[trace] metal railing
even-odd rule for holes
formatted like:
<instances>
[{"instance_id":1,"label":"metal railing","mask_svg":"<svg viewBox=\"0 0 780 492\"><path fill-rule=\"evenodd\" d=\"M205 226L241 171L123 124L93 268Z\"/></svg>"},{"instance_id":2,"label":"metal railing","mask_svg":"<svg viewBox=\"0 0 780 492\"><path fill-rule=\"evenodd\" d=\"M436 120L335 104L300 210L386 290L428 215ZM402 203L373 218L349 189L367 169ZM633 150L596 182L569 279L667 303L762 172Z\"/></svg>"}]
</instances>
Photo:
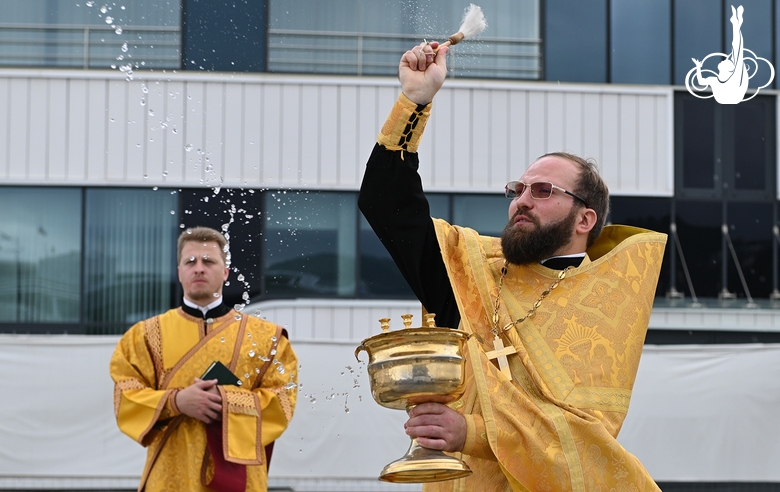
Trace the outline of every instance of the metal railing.
<instances>
[{"instance_id":1,"label":"metal railing","mask_svg":"<svg viewBox=\"0 0 780 492\"><path fill-rule=\"evenodd\" d=\"M352 75L393 75L397 73L398 61L402 52L424 39L433 40L444 37L433 35L409 34L397 34L269 29L268 54L268 70L272 72L295 73L318 73ZM477 40L466 41L452 48L449 66L452 76L521 79L539 79L541 75L541 39L501 38L483 37Z\"/></svg>"},{"instance_id":2,"label":"metal railing","mask_svg":"<svg viewBox=\"0 0 780 492\"><path fill-rule=\"evenodd\" d=\"M130 63L135 68L178 68L181 63L181 26L123 26L119 27L92 25L80 25L22 24L0 23L0 66L83 68L109 68Z\"/></svg>"}]
</instances>

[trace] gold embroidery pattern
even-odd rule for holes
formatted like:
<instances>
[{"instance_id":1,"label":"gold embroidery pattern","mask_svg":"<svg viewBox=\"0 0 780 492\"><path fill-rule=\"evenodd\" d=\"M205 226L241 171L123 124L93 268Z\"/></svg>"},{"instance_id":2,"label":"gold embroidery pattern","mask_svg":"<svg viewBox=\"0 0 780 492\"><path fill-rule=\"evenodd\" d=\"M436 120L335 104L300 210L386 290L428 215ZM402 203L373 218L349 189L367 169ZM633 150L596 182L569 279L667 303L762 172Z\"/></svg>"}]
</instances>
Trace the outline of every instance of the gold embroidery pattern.
<instances>
[{"instance_id":1,"label":"gold embroidery pattern","mask_svg":"<svg viewBox=\"0 0 780 492\"><path fill-rule=\"evenodd\" d=\"M114 393L114 401L115 415L119 414L118 413L119 407L121 400L121 396L124 391L131 390L141 390L147 387L138 380L134 378L119 381L115 384Z\"/></svg>"},{"instance_id":2,"label":"gold embroidery pattern","mask_svg":"<svg viewBox=\"0 0 780 492\"><path fill-rule=\"evenodd\" d=\"M598 308L606 316L611 318L617 315L618 306L626 299L626 295L617 288L612 288L604 282L597 282L594 286L591 294L582 301L584 306Z\"/></svg>"},{"instance_id":3,"label":"gold embroidery pattern","mask_svg":"<svg viewBox=\"0 0 780 492\"><path fill-rule=\"evenodd\" d=\"M423 490L482 491L528 490L551 491L595 490L620 492L658 490L639 461L614 440L626 414L655 290L665 239L661 234L637 230L626 235L620 227L612 229L612 244L589 256L590 261L570 275L537 311L535 315L518 326L518 336L511 340L519 353L509 358L514 382L499 379L498 370L480 354L467 365L467 397L477 394L484 417L489 444L500 464L473 456L463 456L477 476L490 478L479 484L467 478L426 487ZM498 239L480 238L481 252L473 251L470 231L435 220L437 235L462 316L464 329L489 337L492 307L485 292L496 292L503 260ZM516 267L505 280L502 319L524 314L553 279L546 269L530 267ZM477 335L472 346L483 342ZM470 407L462 413L475 413Z\"/></svg>"},{"instance_id":4,"label":"gold embroidery pattern","mask_svg":"<svg viewBox=\"0 0 780 492\"><path fill-rule=\"evenodd\" d=\"M152 359L154 366L157 385L164 380L165 375L164 364L162 354L162 340L159 316L155 316L146 320L144 324L144 334Z\"/></svg>"},{"instance_id":5,"label":"gold embroidery pattern","mask_svg":"<svg viewBox=\"0 0 780 492\"><path fill-rule=\"evenodd\" d=\"M421 106L414 103L402 93L393 107L377 139L378 143L390 150L403 150L411 152L416 152L430 113L431 105Z\"/></svg>"},{"instance_id":6,"label":"gold embroidery pattern","mask_svg":"<svg viewBox=\"0 0 780 492\"><path fill-rule=\"evenodd\" d=\"M232 413L256 416L258 416L257 410L255 407L255 400L253 394L249 393L227 391L228 411Z\"/></svg>"}]
</instances>

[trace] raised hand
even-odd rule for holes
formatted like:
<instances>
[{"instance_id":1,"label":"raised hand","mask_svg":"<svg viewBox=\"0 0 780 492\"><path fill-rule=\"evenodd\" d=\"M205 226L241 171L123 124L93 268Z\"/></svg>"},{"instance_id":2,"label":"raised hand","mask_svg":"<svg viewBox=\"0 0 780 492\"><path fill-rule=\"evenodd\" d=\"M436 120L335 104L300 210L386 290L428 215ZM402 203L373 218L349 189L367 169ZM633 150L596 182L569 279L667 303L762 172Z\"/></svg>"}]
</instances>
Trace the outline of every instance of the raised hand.
<instances>
[{"instance_id":1,"label":"raised hand","mask_svg":"<svg viewBox=\"0 0 780 492\"><path fill-rule=\"evenodd\" d=\"M446 55L449 47L443 45L440 49L438 41L429 43L423 43L404 53L399 63L399 78L401 82L403 93L412 101L418 104L428 104L441 87L446 77Z\"/></svg>"}]
</instances>

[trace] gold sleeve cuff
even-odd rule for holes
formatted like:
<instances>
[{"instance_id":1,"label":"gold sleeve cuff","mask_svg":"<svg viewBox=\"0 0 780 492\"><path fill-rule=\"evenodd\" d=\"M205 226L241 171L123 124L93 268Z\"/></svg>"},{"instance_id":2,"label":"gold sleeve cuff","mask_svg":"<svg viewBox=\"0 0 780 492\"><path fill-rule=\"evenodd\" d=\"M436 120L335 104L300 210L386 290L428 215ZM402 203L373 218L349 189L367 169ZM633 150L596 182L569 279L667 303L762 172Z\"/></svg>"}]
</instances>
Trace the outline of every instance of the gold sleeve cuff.
<instances>
[{"instance_id":1,"label":"gold sleeve cuff","mask_svg":"<svg viewBox=\"0 0 780 492\"><path fill-rule=\"evenodd\" d=\"M176 399L179 389L174 389L169 395L165 406L165 410L168 414L168 417L173 417L177 416L181 414L181 412L176 404Z\"/></svg>"},{"instance_id":2,"label":"gold sleeve cuff","mask_svg":"<svg viewBox=\"0 0 780 492\"><path fill-rule=\"evenodd\" d=\"M401 93L393 107L377 139L378 143L390 150L402 150L410 152L416 152L424 129L430 115L432 103L424 106L416 104Z\"/></svg>"},{"instance_id":3,"label":"gold sleeve cuff","mask_svg":"<svg viewBox=\"0 0 780 492\"><path fill-rule=\"evenodd\" d=\"M467 427L466 434L466 439L461 453L479 458L495 461L497 460L489 444L483 419L480 415L470 414L464 415Z\"/></svg>"}]
</instances>

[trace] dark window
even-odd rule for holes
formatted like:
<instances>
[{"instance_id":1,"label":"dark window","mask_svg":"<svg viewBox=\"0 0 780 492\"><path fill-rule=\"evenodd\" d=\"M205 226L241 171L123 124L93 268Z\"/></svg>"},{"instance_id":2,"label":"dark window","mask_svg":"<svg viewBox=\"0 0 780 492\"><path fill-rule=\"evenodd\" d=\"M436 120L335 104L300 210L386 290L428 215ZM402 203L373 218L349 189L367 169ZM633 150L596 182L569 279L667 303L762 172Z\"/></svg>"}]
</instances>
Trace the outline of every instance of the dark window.
<instances>
[{"instance_id":1,"label":"dark window","mask_svg":"<svg viewBox=\"0 0 780 492\"><path fill-rule=\"evenodd\" d=\"M357 193L267 191L265 195L265 209L264 232L265 254L263 261L264 279L264 294L274 297L354 297L356 293L357 239L358 222Z\"/></svg>"},{"instance_id":2,"label":"dark window","mask_svg":"<svg viewBox=\"0 0 780 492\"><path fill-rule=\"evenodd\" d=\"M695 67L692 58L702 60L711 53L720 53L723 48L721 3L710 0L687 0L674 2L674 83L678 85L685 85L686 74ZM705 68L710 68L709 64L705 64Z\"/></svg>"},{"instance_id":3,"label":"dark window","mask_svg":"<svg viewBox=\"0 0 780 492\"><path fill-rule=\"evenodd\" d=\"M678 130L675 135L675 171L676 175L675 194L678 198L715 199L727 199L745 201L767 201L775 198L775 127L775 98L771 96L758 96L737 105L725 105L716 103L713 98L700 99L686 92L678 92L675 96L675 125Z\"/></svg>"},{"instance_id":4,"label":"dark window","mask_svg":"<svg viewBox=\"0 0 780 492\"><path fill-rule=\"evenodd\" d=\"M720 178L717 174L715 163L715 99L701 99L685 95L677 98L677 129L676 135L678 154L682 150L682 161L678 160L677 173L682 172L682 179L681 188L707 190L713 195Z\"/></svg>"},{"instance_id":5,"label":"dark window","mask_svg":"<svg viewBox=\"0 0 780 492\"><path fill-rule=\"evenodd\" d=\"M80 295L81 251L81 189L22 187L0 187L0 208L3 212L0 224L0 319L10 331L15 331L22 324L79 323Z\"/></svg>"},{"instance_id":6,"label":"dark window","mask_svg":"<svg viewBox=\"0 0 780 492\"><path fill-rule=\"evenodd\" d=\"M607 0L581 0L573 2L569 0L549 0L545 2L544 21L544 45L545 79L551 81L586 82L607 82Z\"/></svg>"},{"instance_id":7,"label":"dark window","mask_svg":"<svg viewBox=\"0 0 780 492\"><path fill-rule=\"evenodd\" d=\"M741 0L737 2L724 2L724 11L723 20L725 36L724 41L723 53L728 54L732 52L732 25L730 21L732 14L731 7L736 8L740 5L744 7L743 22L741 30L745 47L753 52L755 56L764 58L770 62L773 58L772 53L773 11L772 0ZM767 63L759 60L756 75L750 79L749 88L761 87L769 81L769 69ZM749 66L750 74L756 68ZM754 56L745 52L746 56Z\"/></svg>"},{"instance_id":8,"label":"dark window","mask_svg":"<svg viewBox=\"0 0 780 492\"><path fill-rule=\"evenodd\" d=\"M748 293L754 298L768 298L773 289L772 265L773 219L773 203L727 203L727 223L729 235L737 257L735 262L729 248L728 261L728 282L727 287L729 291L744 299ZM739 264L749 292L745 291L737 266Z\"/></svg>"},{"instance_id":9,"label":"dark window","mask_svg":"<svg viewBox=\"0 0 780 492\"><path fill-rule=\"evenodd\" d=\"M611 47L610 58L610 83L669 84L671 80L670 42L671 36L670 0L656 0L649 2L645 0L621 0L610 2L610 27L611 31L610 42Z\"/></svg>"},{"instance_id":10,"label":"dark window","mask_svg":"<svg viewBox=\"0 0 780 492\"><path fill-rule=\"evenodd\" d=\"M693 289L697 297L716 298L723 288L722 266L723 262L723 237L721 231L721 226L723 219L722 205L718 202L704 201L684 201L680 200L675 203L676 214L674 220L683 254L676 262L677 267L673 273L677 290L691 297L682 264L684 260L689 270Z\"/></svg>"},{"instance_id":11,"label":"dark window","mask_svg":"<svg viewBox=\"0 0 780 492\"><path fill-rule=\"evenodd\" d=\"M178 198L175 191L158 189L112 189L89 188L86 192L84 229L84 322L88 332L97 334L120 333L136 322L169 309L172 304L171 286L175 279L171 267L175 262Z\"/></svg>"},{"instance_id":12,"label":"dark window","mask_svg":"<svg viewBox=\"0 0 780 492\"><path fill-rule=\"evenodd\" d=\"M462 226L472 228L481 234L492 236L500 236L508 221L508 208L511 202L502 194L496 195L453 195L453 223Z\"/></svg>"}]
</instances>

